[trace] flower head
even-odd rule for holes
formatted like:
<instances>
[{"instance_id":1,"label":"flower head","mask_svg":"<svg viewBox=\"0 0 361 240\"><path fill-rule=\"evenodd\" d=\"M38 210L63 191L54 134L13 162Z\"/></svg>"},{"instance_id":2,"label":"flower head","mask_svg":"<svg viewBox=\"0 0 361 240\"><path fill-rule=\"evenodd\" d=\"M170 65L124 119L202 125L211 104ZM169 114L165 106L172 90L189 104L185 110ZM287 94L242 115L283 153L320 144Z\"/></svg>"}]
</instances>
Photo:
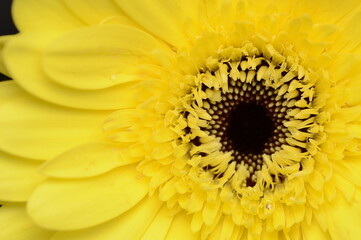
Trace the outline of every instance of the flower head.
<instances>
[{"instance_id":1,"label":"flower head","mask_svg":"<svg viewBox=\"0 0 361 240\"><path fill-rule=\"evenodd\" d=\"M361 187L360 129L361 99L358 93L361 81L360 58L361 48L360 39L361 5L358 0L334 1L232 0L186 1L66 0L48 1L18 0L13 4L14 15L20 34L1 38L1 70L15 80L1 84L0 127L1 162L4 166L0 188L1 209L7 221L16 218L21 222L4 234L8 239L19 235L18 239L171 239L359 239L358 223L361 219ZM34 20L34 11L40 15Z\"/></svg>"}]
</instances>

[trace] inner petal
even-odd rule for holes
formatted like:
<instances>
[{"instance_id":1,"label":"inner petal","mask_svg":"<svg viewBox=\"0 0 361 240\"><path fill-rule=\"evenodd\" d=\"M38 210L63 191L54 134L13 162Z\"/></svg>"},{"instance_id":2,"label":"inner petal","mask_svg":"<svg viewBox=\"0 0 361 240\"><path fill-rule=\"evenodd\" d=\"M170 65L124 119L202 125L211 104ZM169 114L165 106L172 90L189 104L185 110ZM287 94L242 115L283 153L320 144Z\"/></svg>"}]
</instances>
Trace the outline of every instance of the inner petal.
<instances>
[{"instance_id":1,"label":"inner petal","mask_svg":"<svg viewBox=\"0 0 361 240\"><path fill-rule=\"evenodd\" d=\"M192 148L190 154L195 160L200 159L199 165L201 173L212 177L217 182L231 182L235 186L240 186L240 189L257 185L263 189L284 183L288 175L303 170L303 161L311 154L308 150L309 141L317 132L313 126L319 110L313 104L315 87L314 79L310 80L310 74L305 72L305 68L298 63L294 65L283 62L286 58L274 49L271 55L263 53L255 48L250 48L254 51L243 56L227 58L223 56L218 58L210 58L197 76L197 82L189 95L184 96L184 109L183 116L188 123L188 127L185 132L191 140ZM186 104L189 99L193 99L190 103Z\"/></svg>"}]
</instances>

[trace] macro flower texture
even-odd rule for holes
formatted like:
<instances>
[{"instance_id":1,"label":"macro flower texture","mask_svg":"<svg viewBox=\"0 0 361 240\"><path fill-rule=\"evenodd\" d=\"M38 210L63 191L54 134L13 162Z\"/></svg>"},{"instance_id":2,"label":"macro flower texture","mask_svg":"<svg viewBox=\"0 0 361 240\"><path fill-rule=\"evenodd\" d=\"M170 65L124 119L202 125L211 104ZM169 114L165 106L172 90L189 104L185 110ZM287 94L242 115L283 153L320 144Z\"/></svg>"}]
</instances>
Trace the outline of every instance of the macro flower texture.
<instances>
[{"instance_id":1,"label":"macro flower texture","mask_svg":"<svg viewBox=\"0 0 361 240\"><path fill-rule=\"evenodd\" d=\"M0 37L0 71L14 80L0 83L0 240L300 240L358 240L361 235L361 52L361 0L87 0L15 0L12 7L13 16L20 33Z\"/></svg>"}]
</instances>

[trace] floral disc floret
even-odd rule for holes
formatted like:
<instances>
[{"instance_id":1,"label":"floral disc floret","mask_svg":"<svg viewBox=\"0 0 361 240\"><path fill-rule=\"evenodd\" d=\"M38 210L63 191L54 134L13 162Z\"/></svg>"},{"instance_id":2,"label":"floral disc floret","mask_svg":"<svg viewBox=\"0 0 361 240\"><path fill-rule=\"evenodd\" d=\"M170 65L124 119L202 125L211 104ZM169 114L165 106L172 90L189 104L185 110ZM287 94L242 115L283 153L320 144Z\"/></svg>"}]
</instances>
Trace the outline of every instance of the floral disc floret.
<instances>
[{"instance_id":1,"label":"floral disc floret","mask_svg":"<svg viewBox=\"0 0 361 240\"><path fill-rule=\"evenodd\" d=\"M167 152L166 148L170 148L175 161L163 156L157 156L158 164L151 160L142 162L137 168L155 181L169 179L163 186L160 182L160 197L171 207L178 203L180 207L195 215L193 221L198 221L201 213L201 222L192 225L197 232L203 224L208 227L217 222L217 217L223 214L231 219L233 224L251 227L251 221L258 222L264 219L272 219L274 211L285 208L293 209L306 200L305 191L299 188L312 169L312 159L318 146L322 141L322 121L324 121L322 106L318 101L316 80L319 76L313 70L303 66L290 45L285 44L277 50L271 43L265 43L262 49L255 47L252 41L246 41L241 47L218 48L194 74L172 75L179 86L173 88L167 102L155 104L164 107L164 126L174 133L166 133L171 141L158 152ZM168 165L169 174L162 174L152 171L158 166ZM272 229L278 228L276 222Z\"/></svg>"}]
</instances>

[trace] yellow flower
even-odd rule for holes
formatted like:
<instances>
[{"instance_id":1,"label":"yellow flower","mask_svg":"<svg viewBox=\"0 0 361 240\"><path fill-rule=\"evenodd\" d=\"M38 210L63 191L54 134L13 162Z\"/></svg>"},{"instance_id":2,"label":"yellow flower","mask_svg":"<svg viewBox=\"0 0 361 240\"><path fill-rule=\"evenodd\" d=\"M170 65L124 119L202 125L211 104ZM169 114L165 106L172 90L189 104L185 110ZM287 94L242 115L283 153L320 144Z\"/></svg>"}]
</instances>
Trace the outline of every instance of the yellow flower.
<instances>
[{"instance_id":1,"label":"yellow flower","mask_svg":"<svg viewBox=\"0 0 361 240\"><path fill-rule=\"evenodd\" d=\"M361 137L361 5L360 0L151 0L15 0L13 7L14 18L21 34L0 38L0 70L15 80L0 84L0 227L0 239L13 240L115 240L210 239L219 240L258 239L278 239L357 240L361 234Z\"/></svg>"}]
</instances>

